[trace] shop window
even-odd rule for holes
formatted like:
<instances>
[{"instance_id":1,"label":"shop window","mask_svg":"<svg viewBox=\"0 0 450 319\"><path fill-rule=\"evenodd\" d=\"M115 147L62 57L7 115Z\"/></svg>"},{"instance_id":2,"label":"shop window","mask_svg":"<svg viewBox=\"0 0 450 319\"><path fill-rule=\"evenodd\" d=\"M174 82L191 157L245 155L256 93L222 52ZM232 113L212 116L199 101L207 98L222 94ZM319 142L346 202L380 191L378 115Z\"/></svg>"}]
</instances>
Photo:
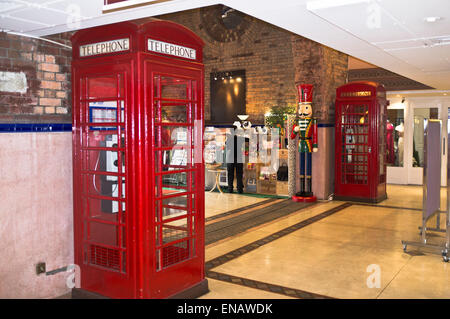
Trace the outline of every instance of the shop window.
<instances>
[{"instance_id":1,"label":"shop window","mask_svg":"<svg viewBox=\"0 0 450 319\"><path fill-rule=\"evenodd\" d=\"M404 157L404 109L387 109L386 135L386 150L387 155L386 162L387 166L392 166L403 167Z\"/></svg>"}]
</instances>

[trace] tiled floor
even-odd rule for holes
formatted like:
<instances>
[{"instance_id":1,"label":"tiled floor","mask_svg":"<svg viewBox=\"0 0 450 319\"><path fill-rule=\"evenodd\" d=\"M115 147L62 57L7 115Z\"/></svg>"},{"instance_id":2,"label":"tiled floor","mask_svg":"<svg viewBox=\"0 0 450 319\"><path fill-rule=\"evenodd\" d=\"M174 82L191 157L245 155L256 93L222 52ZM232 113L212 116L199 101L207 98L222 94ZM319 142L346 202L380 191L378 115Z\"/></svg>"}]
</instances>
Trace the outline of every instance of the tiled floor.
<instances>
[{"instance_id":1,"label":"tiled floor","mask_svg":"<svg viewBox=\"0 0 450 319\"><path fill-rule=\"evenodd\" d=\"M241 195L225 193L213 192L205 192L205 217L207 218L215 215L242 207L262 202L267 200L267 198Z\"/></svg>"},{"instance_id":2,"label":"tiled floor","mask_svg":"<svg viewBox=\"0 0 450 319\"><path fill-rule=\"evenodd\" d=\"M206 247L207 274L211 291L200 298L287 298L303 296L342 298L450 298L450 263L444 263L439 255L412 247L405 254L400 240L419 240L418 226L421 222L422 187L389 185L388 198L376 207L352 203L348 205L339 201L322 202L279 219L210 245ZM218 214L219 206L223 211L251 204L260 198L245 198L239 195L210 193L206 198L206 207L217 207L206 215ZM443 242L443 235L439 233L429 238L431 242ZM441 210L445 210L445 194L443 190ZM379 288L373 279L379 274ZM225 204L222 196L226 196L230 203Z\"/></svg>"}]
</instances>

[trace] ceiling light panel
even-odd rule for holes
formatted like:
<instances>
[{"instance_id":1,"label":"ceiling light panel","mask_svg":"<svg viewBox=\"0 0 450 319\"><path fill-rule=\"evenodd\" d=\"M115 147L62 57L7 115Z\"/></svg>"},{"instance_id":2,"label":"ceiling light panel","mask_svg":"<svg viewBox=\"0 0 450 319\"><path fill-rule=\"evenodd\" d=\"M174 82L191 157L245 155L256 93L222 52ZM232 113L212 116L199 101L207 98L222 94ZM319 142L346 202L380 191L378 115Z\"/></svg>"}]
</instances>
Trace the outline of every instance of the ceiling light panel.
<instances>
[{"instance_id":1,"label":"ceiling light panel","mask_svg":"<svg viewBox=\"0 0 450 319\"><path fill-rule=\"evenodd\" d=\"M310 3L315 3L319 1L312 1L307 3L307 7L311 12L328 21L334 25L356 36L369 42L394 41L404 39L414 38L414 35L393 15L383 8L384 4L391 0L368 1L346 2L341 0L336 2L346 5L342 5L329 7L311 6Z\"/></svg>"},{"instance_id":2,"label":"ceiling light panel","mask_svg":"<svg viewBox=\"0 0 450 319\"><path fill-rule=\"evenodd\" d=\"M37 20L37 16L39 16L38 21L44 22L50 25L56 25L62 23L64 23L66 18L68 14L66 12L62 11L51 10L47 8L43 7L41 8L30 8L22 10L16 11L9 15L16 17L27 20L33 21Z\"/></svg>"},{"instance_id":3,"label":"ceiling light panel","mask_svg":"<svg viewBox=\"0 0 450 319\"><path fill-rule=\"evenodd\" d=\"M409 48L407 49L401 49L390 51L388 53L416 67L424 72L435 72L450 71L450 62L448 59L450 56L450 44L449 46L445 46L425 47L413 49Z\"/></svg>"},{"instance_id":4,"label":"ceiling light panel","mask_svg":"<svg viewBox=\"0 0 450 319\"><path fill-rule=\"evenodd\" d=\"M4 13L9 12L16 9L21 8L24 6L14 1L0 1L0 13Z\"/></svg>"},{"instance_id":5,"label":"ceiling light panel","mask_svg":"<svg viewBox=\"0 0 450 319\"><path fill-rule=\"evenodd\" d=\"M41 28L48 27L48 25L40 22L28 21L24 22L23 20L11 17L5 16L0 15L1 22L0 25L0 29L5 30L10 30L18 32L25 32L28 30L32 30Z\"/></svg>"},{"instance_id":6,"label":"ceiling light panel","mask_svg":"<svg viewBox=\"0 0 450 319\"><path fill-rule=\"evenodd\" d=\"M385 10L389 12L402 22L408 29L418 37L427 38L450 34L450 1L446 0L397 0L393 1L383 0L381 4ZM431 23L426 21L426 19L431 17L439 17L436 21ZM413 10L407 8L414 8Z\"/></svg>"}]
</instances>

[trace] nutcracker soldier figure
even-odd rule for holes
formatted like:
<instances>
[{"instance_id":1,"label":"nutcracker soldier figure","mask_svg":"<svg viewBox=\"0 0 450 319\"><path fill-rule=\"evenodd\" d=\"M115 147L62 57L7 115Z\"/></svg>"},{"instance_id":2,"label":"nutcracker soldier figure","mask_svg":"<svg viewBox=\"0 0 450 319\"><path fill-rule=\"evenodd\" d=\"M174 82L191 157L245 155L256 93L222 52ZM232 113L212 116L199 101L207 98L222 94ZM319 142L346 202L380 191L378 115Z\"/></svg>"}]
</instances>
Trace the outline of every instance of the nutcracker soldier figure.
<instances>
[{"instance_id":1,"label":"nutcracker soldier figure","mask_svg":"<svg viewBox=\"0 0 450 319\"><path fill-rule=\"evenodd\" d=\"M298 84L297 87L299 95L299 100L297 113L297 117L295 121L291 135L291 139L295 139L298 135L298 149L300 160L300 191L295 194L292 199L295 201L306 202L312 202L316 200L316 198L313 194L312 189L312 152L317 152L318 148L317 139L317 120L312 117L312 98L313 86L309 84Z\"/></svg>"}]
</instances>

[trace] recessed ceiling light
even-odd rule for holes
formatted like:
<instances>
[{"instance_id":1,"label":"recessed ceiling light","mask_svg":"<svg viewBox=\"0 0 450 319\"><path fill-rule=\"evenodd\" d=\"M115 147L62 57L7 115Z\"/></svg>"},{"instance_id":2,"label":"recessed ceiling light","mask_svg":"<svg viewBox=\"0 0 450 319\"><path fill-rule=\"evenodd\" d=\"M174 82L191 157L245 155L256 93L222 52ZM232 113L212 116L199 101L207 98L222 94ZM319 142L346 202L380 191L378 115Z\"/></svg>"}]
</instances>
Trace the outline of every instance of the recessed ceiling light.
<instances>
[{"instance_id":1,"label":"recessed ceiling light","mask_svg":"<svg viewBox=\"0 0 450 319\"><path fill-rule=\"evenodd\" d=\"M432 23L442 19L442 17L434 16L428 16L430 17L426 17L423 19L427 22Z\"/></svg>"}]
</instances>

